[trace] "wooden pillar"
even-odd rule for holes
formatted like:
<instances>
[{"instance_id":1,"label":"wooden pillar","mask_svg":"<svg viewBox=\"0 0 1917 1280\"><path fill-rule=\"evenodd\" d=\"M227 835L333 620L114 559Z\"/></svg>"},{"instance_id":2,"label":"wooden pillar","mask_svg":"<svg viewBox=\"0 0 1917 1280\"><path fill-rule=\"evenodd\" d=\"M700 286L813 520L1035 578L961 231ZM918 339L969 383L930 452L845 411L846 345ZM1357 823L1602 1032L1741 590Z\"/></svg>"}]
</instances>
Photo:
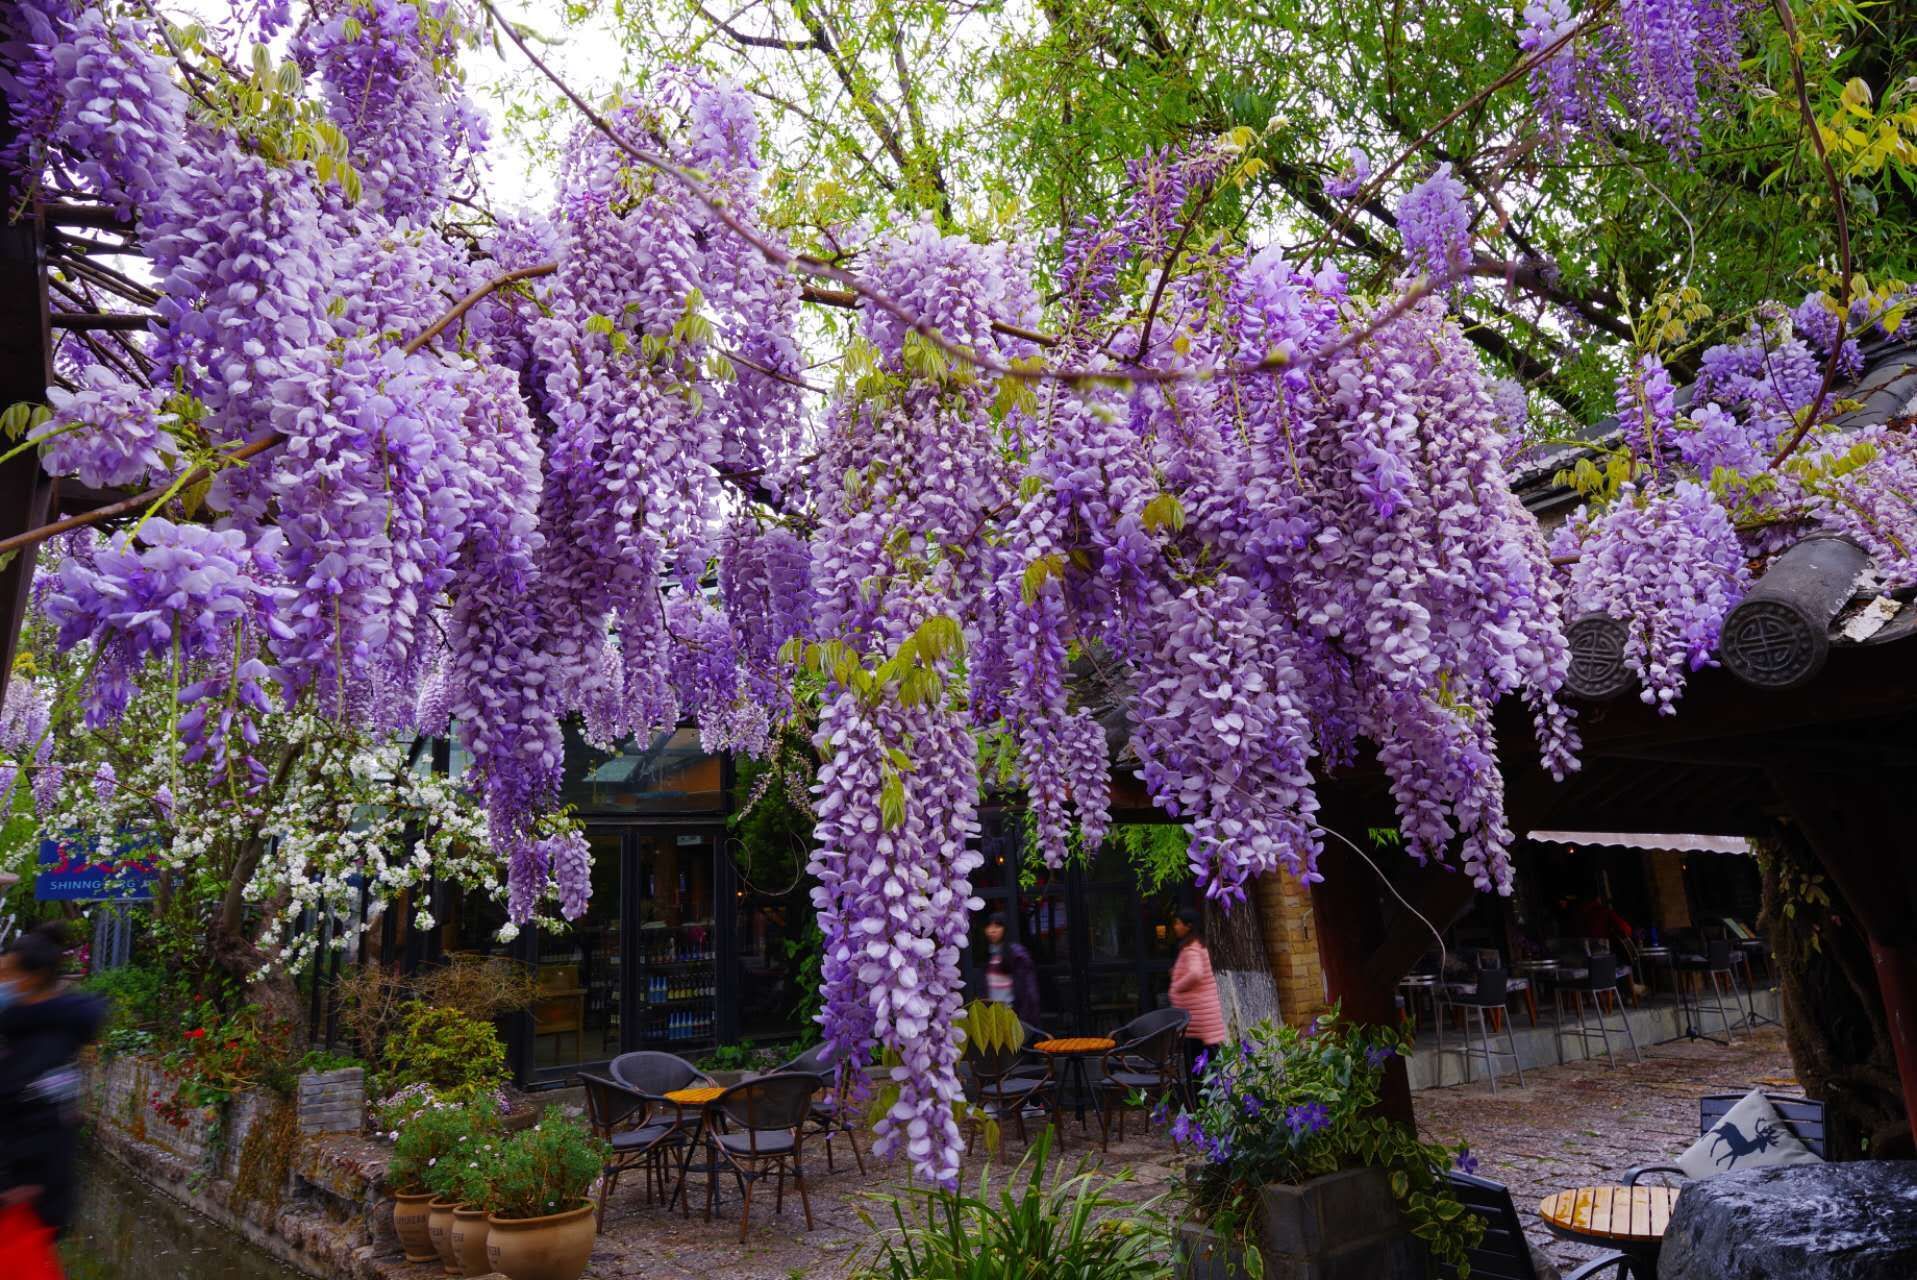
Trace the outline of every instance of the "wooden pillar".
<instances>
[{"instance_id":1,"label":"wooden pillar","mask_svg":"<svg viewBox=\"0 0 1917 1280\"><path fill-rule=\"evenodd\" d=\"M1829 763L1799 758L1771 769L1772 780L1814 853L1846 898L1868 942L1883 1000L1908 1123L1917 1137L1917 840L1896 797L1907 793L1907 781L1867 772L1831 773Z\"/></svg>"},{"instance_id":2,"label":"wooden pillar","mask_svg":"<svg viewBox=\"0 0 1917 1280\"><path fill-rule=\"evenodd\" d=\"M1390 1025L1399 1020L1395 1000L1396 975L1380 981L1371 960L1385 945L1385 929L1378 897L1383 888L1376 872L1337 838L1329 838L1318 863L1324 879L1312 887L1312 902L1322 966L1329 998L1340 1003L1342 1016L1351 1022ZM1389 1118L1408 1124L1415 1123L1405 1062L1395 1059L1387 1067L1382 1086L1382 1109ZM1365 828L1357 827L1359 839Z\"/></svg>"},{"instance_id":3,"label":"wooden pillar","mask_svg":"<svg viewBox=\"0 0 1917 1280\"><path fill-rule=\"evenodd\" d=\"M0 309L0 409L21 402L43 402L51 377L48 308L42 270L42 230L36 206L14 222L0 216L0 299L8 300ZM0 537L16 535L45 524L53 501L53 481L41 470L37 450L28 450L0 465ZM0 696L4 697L28 603L36 559L34 549L13 556L0 570ZM10 209L14 198L7 181L0 180L0 196ZM0 450L16 444L12 440L0 440Z\"/></svg>"}]
</instances>

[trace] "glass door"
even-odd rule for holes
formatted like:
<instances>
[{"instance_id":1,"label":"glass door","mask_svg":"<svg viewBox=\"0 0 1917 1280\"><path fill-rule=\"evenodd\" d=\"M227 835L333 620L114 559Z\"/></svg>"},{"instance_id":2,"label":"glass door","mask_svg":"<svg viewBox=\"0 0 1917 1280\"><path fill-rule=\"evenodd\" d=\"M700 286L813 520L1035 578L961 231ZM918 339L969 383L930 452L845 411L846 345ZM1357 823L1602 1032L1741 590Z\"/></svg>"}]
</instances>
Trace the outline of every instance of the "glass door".
<instances>
[{"instance_id":1,"label":"glass door","mask_svg":"<svg viewBox=\"0 0 1917 1280\"><path fill-rule=\"evenodd\" d=\"M715 859L719 830L675 828L657 831L638 830L628 833L635 882L634 985L635 1018L629 1048L662 1050L683 1055L716 1044L719 940L716 928Z\"/></svg>"},{"instance_id":2,"label":"glass door","mask_svg":"<svg viewBox=\"0 0 1917 1280\"><path fill-rule=\"evenodd\" d=\"M562 933L535 929L537 994L531 1011L532 1067L538 1073L566 1071L607 1061L621 1050L624 958L621 899L624 840L619 832L589 831L593 890L586 912Z\"/></svg>"}]
</instances>

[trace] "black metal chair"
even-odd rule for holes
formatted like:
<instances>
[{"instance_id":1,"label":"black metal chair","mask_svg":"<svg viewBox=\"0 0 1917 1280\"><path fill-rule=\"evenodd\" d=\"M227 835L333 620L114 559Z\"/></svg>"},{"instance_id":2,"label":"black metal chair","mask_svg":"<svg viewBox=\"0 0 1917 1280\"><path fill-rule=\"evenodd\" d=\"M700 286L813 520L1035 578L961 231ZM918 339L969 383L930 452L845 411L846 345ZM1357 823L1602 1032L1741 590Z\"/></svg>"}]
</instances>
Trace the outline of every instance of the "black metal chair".
<instances>
[{"instance_id":1,"label":"black metal chair","mask_svg":"<svg viewBox=\"0 0 1917 1280\"><path fill-rule=\"evenodd\" d=\"M822 1087L816 1073L774 1073L730 1087L713 1104L713 1112L722 1127L707 1129L706 1140L709 1156L707 1221L711 1216L717 1193L717 1171L726 1166L742 1184L741 1244L747 1239L753 1184L768 1175L776 1177L775 1212L782 1213L785 1177L791 1176L800 1195L808 1232L814 1228L802 1163L802 1150L814 1094Z\"/></svg>"},{"instance_id":2,"label":"black metal chair","mask_svg":"<svg viewBox=\"0 0 1917 1280\"><path fill-rule=\"evenodd\" d=\"M621 1173L639 1167L646 1171L646 1201L651 1204L655 1185L663 1201L666 1194L666 1157L685 1145L690 1129L673 1114L660 1120L658 1103L646 1095L610 1079L590 1073L579 1074L585 1090L588 1122L595 1136L609 1145L609 1155L603 1169L596 1219L602 1225L606 1204Z\"/></svg>"},{"instance_id":3,"label":"black metal chair","mask_svg":"<svg viewBox=\"0 0 1917 1280\"><path fill-rule=\"evenodd\" d=\"M654 1051L639 1051L619 1055L609 1064L609 1073L615 1081L655 1100L662 1100L665 1093L696 1087L710 1087L714 1083L711 1078L690 1062L671 1054Z\"/></svg>"},{"instance_id":4,"label":"black metal chair","mask_svg":"<svg viewBox=\"0 0 1917 1280\"><path fill-rule=\"evenodd\" d=\"M968 1100L988 1117L997 1122L1009 1115L1016 1125L1021 1142L1030 1143L1023 1116L1030 1107L1047 1107L1054 1088L1050 1074L1040 1075L1022 1074L1020 1070L1031 1042L1029 1032L1025 1044L1018 1048L998 1046L988 1050L968 1038L960 1065L969 1077ZM968 1144L968 1154L975 1143L980 1126L975 1122Z\"/></svg>"},{"instance_id":5,"label":"black metal chair","mask_svg":"<svg viewBox=\"0 0 1917 1280\"><path fill-rule=\"evenodd\" d=\"M833 1143L842 1134L851 1148L861 1175L866 1172L854 1122L859 1111L851 1101L849 1062L840 1061L837 1052L829 1045L820 1043L777 1068L777 1074L798 1073L815 1075L821 1080L821 1090L814 1097L807 1129L809 1134L818 1136L825 1145L829 1174L835 1172Z\"/></svg>"},{"instance_id":6,"label":"black metal chair","mask_svg":"<svg viewBox=\"0 0 1917 1280\"><path fill-rule=\"evenodd\" d=\"M1467 1259L1472 1280L1559 1280L1557 1268L1532 1251L1507 1186L1475 1175L1454 1171L1446 1174L1450 1189L1467 1211L1485 1222L1485 1232L1477 1247L1469 1251ZM1621 1278L1626 1274L1630 1260L1626 1254L1612 1253L1587 1262L1560 1280L1593 1280L1607 1274ZM1438 1274L1446 1280L1457 1280L1458 1269L1443 1263Z\"/></svg>"},{"instance_id":7,"label":"black metal chair","mask_svg":"<svg viewBox=\"0 0 1917 1280\"><path fill-rule=\"evenodd\" d=\"M1688 954L1677 957L1676 968L1682 973L1700 976L1700 989L1693 1004L1698 1031L1703 1032L1703 1016L1707 1011L1719 1017L1726 1040L1734 1040L1733 1023L1750 1029L1745 1004L1740 1001L1736 967L1740 960L1727 939L1714 938L1705 941L1703 954ZM1709 984L1713 1002L1707 1006L1702 998L1704 981ZM1727 989L1731 996L1731 1009L1727 1010L1722 997Z\"/></svg>"},{"instance_id":8,"label":"black metal chair","mask_svg":"<svg viewBox=\"0 0 1917 1280\"><path fill-rule=\"evenodd\" d=\"M1127 1099L1140 1094L1147 1118L1160 1101L1182 1089L1182 1040L1191 1017L1187 1011L1173 1008L1152 1011L1117 1028L1110 1037L1117 1043L1103 1057L1100 1086L1107 1096L1100 1110L1102 1150L1108 1151L1112 1112L1117 1112L1119 1138L1123 1142Z\"/></svg>"},{"instance_id":9,"label":"black metal chair","mask_svg":"<svg viewBox=\"0 0 1917 1280\"><path fill-rule=\"evenodd\" d=\"M1053 1038L1053 1033L1035 1025L1021 1020L1021 1028L1024 1034L1024 1044L1012 1073L1015 1076L1049 1076L1051 1068L1046 1056L1031 1048L1036 1044Z\"/></svg>"},{"instance_id":10,"label":"black metal chair","mask_svg":"<svg viewBox=\"0 0 1917 1280\"><path fill-rule=\"evenodd\" d=\"M1443 1004L1461 1010L1464 1020L1462 1045L1454 1051L1443 1044L1444 1020L1441 1012L1438 1022L1439 1053L1456 1052L1461 1054L1464 1083L1471 1083L1471 1063L1474 1057L1484 1059L1494 1094L1498 1086L1497 1060L1501 1057L1512 1058L1519 1086L1523 1087L1522 1067L1516 1046L1514 1024L1506 1012L1501 1019L1509 1047L1506 1051L1492 1048L1489 1029L1489 1010L1505 1011L1510 992L1507 974L1501 967L1480 969L1474 986L1467 990L1446 989L1442 993ZM1478 1023L1479 1045L1472 1045L1470 1021L1474 1014Z\"/></svg>"},{"instance_id":11,"label":"black metal chair","mask_svg":"<svg viewBox=\"0 0 1917 1280\"><path fill-rule=\"evenodd\" d=\"M1826 1110L1824 1102L1797 1096L1773 1094L1766 1092L1764 1096L1778 1112L1787 1130L1821 1159L1828 1158L1826 1150ZM1727 1093L1702 1096L1699 1101L1699 1135L1707 1134L1743 1099L1744 1094ZM1635 1186L1641 1178L1651 1174L1685 1176L1683 1169L1670 1165L1644 1165L1629 1168L1622 1179L1625 1186Z\"/></svg>"},{"instance_id":12,"label":"black metal chair","mask_svg":"<svg viewBox=\"0 0 1917 1280\"><path fill-rule=\"evenodd\" d=\"M1553 1032L1559 1063L1564 1064L1564 1041L1574 1037L1579 1040L1588 1059L1592 1039L1601 1039L1610 1065L1616 1064L1602 998L1608 994L1616 1008L1629 1046L1637 1061L1642 1063L1643 1056L1636 1042L1620 989L1621 964L1612 953L1600 952L1586 957L1583 971L1566 975L1554 989L1555 1017ZM1564 1005L1567 996L1571 998L1576 1017L1576 1025L1567 1029ZM1595 1030L1586 1024L1584 1013L1584 999L1589 996L1597 1024Z\"/></svg>"}]
</instances>

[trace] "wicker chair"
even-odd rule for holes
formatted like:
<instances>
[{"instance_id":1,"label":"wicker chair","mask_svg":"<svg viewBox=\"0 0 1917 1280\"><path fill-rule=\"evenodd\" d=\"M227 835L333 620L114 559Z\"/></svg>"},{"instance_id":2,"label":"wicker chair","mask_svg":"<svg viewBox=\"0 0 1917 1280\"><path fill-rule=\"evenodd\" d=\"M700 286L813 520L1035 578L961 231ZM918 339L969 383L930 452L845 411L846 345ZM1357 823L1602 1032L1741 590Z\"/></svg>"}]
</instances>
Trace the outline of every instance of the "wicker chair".
<instances>
[{"instance_id":1,"label":"wicker chair","mask_svg":"<svg viewBox=\"0 0 1917 1280\"><path fill-rule=\"evenodd\" d=\"M854 1122L857 1112L850 1100L849 1080L851 1064L838 1061L836 1050L825 1044L819 1044L777 1068L778 1073L798 1073L814 1075L820 1079L822 1088L814 1097L807 1127L808 1134L817 1136L824 1142L829 1174L835 1172L833 1144L842 1135L851 1148L861 1176L866 1172Z\"/></svg>"},{"instance_id":2,"label":"wicker chair","mask_svg":"<svg viewBox=\"0 0 1917 1280\"><path fill-rule=\"evenodd\" d=\"M713 1176L709 1176L707 1214L709 1221L717 1193L716 1172L727 1166L741 1182L743 1198L740 1235L742 1245L747 1238L753 1184L771 1174L776 1180L775 1212L782 1213L784 1180L791 1175L799 1192L808 1231L813 1227L801 1156L814 1094L822 1087L820 1077L810 1072L774 1073L728 1088L712 1106L721 1127L707 1129L706 1142Z\"/></svg>"},{"instance_id":3,"label":"wicker chair","mask_svg":"<svg viewBox=\"0 0 1917 1280\"><path fill-rule=\"evenodd\" d=\"M1123 1142L1127 1099L1140 1094L1147 1117L1160 1102L1178 1092L1182 1084L1182 1040L1191 1016L1183 1009L1163 1009L1150 1012L1116 1029L1111 1037L1117 1044L1101 1059L1102 1077L1099 1086L1106 1096L1100 1109L1101 1149L1108 1151L1112 1113L1117 1112L1119 1140Z\"/></svg>"},{"instance_id":4,"label":"wicker chair","mask_svg":"<svg viewBox=\"0 0 1917 1280\"><path fill-rule=\"evenodd\" d=\"M1021 1142L1029 1142L1023 1113L1028 1107L1045 1106L1054 1084L1049 1073L1042 1076L1021 1073L1026 1049L1000 1046L987 1050L968 1039L961 1064L969 1075L968 1095L973 1104L995 1120L1010 1114L1016 1125ZM975 1124L967 1152L975 1142L979 1127Z\"/></svg>"},{"instance_id":5,"label":"wicker chair","mask_svg":"<svg viewBox=\"0 0 1917 1280\"><path fill-rule=\"evenodd\" d=\"M691 1129L672 1114L657 1118L662 1110L655 1100L616 1081L589 1073L581 1073L580 1079L585 1089L588 1122L596 1137L609 1145L610 1153L603 1169L596 1218L602 1225L606 1204L622 1172L642 1167L646 1175L646 1201L651 1204L655 1185L663 1201L666 1195L666 1158L684 1147Z\"/></svg>"},{"instance_id":6,"label":"wicker chair","mask_svg":"<svg viewBox=\"0 0 1917 1280\"><path fill-rule=\"evenodd\" d=\"M653 1051L623 1053L611 1061L608 1072L616 1082L658 1101L668 1092L697 1087L710 1087L713 1080L690 1062L671 1054Z\"/></svg>"}]
</instances>

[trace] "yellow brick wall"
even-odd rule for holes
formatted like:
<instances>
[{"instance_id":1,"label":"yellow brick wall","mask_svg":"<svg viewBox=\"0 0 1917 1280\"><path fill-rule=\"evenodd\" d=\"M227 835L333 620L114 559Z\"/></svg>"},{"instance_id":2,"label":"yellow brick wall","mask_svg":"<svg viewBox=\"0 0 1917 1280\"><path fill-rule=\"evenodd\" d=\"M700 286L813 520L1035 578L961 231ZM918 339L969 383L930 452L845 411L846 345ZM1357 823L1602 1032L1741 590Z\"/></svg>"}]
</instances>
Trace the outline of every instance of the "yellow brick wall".
<instances>
[{"instance_id":1,"label":"yellow brick wall","mask_svg":"<svg viewBox=\"0 0 1917 1280\"><path fill-rule=\"evenodd\" d=\"M1258 904L1264 940L1283 1018L1292 1025L1304 1025L1325 1008L1325 984L1309 890L1287 874L1271 872L1254 882L1253 891Z\"/></svg>"}]
</instances>

